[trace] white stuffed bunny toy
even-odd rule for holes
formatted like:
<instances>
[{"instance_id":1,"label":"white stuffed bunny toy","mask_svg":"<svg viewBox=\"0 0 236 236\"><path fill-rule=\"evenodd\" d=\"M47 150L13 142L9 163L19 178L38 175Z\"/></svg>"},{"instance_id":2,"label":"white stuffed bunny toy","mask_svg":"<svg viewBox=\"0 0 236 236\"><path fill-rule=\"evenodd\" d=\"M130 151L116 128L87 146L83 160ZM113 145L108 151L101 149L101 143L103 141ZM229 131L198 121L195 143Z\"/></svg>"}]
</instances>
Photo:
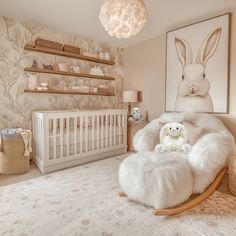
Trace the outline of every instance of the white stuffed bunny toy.
<instances>
[{"instance_id":1,"label":"white stuffed bunny toy","mask_svg":"<svg viewBox=\"0 0 236 236\"><path fill-rule=\"evenodd\" d=\"M191 146L187 143L188 137L187 130L183 124L179 123L167 123L161 128L160 135L160 144L156 145L155 147L155 151L161 153L173 151L179 151L185 153L189 152L191 150Z\"/></svg>"},{"instance_id":2,"label":"white stuffed bunny toy","mask_svg":"<svg viewBox=\"0 0 236 236\"><path fill-rule=\"evenodd\" d=\"M208 112L213 112L213 105L211 97L209 93L210 88L210 84L205 73L206 69L206 64L209 59L213 56L217 48L221 33L222 29L218 28L210 33L203 42L196 56L196 60L194 62L191 47L187 41L181 38L177 37L175 39L175 46L177 51L177 55L180 62L182 66L182 78L178 85L177 94L175 104L175 111L187 111Z\"/></svg>"}]
</instances>

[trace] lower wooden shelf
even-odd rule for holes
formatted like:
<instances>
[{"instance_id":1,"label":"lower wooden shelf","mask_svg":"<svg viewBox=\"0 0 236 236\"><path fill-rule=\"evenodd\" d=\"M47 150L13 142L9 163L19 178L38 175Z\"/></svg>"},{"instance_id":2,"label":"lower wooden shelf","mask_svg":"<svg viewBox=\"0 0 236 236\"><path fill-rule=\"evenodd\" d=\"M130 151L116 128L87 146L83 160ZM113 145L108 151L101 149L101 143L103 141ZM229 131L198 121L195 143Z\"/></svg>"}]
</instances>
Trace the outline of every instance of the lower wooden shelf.
<instances>
[{"instance_id":1,"label":"lower wooden shelf","mask_svg":"<svg viewBox=\"0 0 236 236\"><path fill-rule=\"evenodd\" d=\"M25 70L24 71L30 72L43 73L52 74L61 75L77 77L89 78L93 79L108 80L115 80L115 78L114 77L104 76L89 74L78 73L68 72L63 71L49 70L38 68L27 67L23 69Z\"/></svg>"},{"instance_id":2,"label":"lower wooden shelf","mask_svg":"<svg viewBox=\"0 0 236 236\"><path fill-rule=\"evenodd\" d=\"M46 94L48 93L53 94L51 93L56 94L64 94L81 95L91 95L95 96L93 95L102 96L115 96L114 94L104 93L91 93L93 92L85 93L76 91L72 91L58 90L49 89L47 90L37 90L25 89L24 92L29 93L46 93Z\"/></svg>"}]
</instances>

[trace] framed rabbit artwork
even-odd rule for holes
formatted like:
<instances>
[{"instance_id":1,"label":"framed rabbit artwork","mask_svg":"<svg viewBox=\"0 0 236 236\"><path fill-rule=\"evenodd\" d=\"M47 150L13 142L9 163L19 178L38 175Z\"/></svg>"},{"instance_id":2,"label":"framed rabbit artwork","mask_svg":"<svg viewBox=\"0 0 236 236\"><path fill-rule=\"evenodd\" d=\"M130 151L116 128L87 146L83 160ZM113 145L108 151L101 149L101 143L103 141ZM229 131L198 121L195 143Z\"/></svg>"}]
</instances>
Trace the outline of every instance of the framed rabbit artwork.
<instances>
[{"instance_id":1,"label":"framed rabbit artwork","mask_svg":"<svg viewBox=\"0 0 236 236\"><path fill-rule=\"evenodd\" d=\"M229 46L230 24L230 14L225 14L196 23L167 32L166 39L166 105L166 111L192 111L199 112L222 113L228 113L228 103L229 59Z\"/></svg>"}]
</instances>

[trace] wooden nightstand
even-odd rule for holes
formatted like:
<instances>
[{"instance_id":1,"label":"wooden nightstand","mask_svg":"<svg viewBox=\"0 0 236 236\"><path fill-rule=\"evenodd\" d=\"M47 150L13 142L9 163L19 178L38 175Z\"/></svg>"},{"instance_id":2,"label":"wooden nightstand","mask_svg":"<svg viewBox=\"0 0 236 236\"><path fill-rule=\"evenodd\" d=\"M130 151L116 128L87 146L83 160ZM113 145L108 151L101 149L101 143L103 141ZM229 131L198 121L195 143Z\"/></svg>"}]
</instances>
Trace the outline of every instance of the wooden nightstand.
<instances>
[{"instance_id":1,"label":"wooden nightstand","mask_svg":"<svg viewBox=\"0 0 236 236\"><path fill-rule=\"evenodd\" d=\"M144 127L147 123L146 121L141 121L143 122L128 122L127 139L128 151L134 151L133 146L133 138L136 132Z\"/></svg>"}]
</instances>

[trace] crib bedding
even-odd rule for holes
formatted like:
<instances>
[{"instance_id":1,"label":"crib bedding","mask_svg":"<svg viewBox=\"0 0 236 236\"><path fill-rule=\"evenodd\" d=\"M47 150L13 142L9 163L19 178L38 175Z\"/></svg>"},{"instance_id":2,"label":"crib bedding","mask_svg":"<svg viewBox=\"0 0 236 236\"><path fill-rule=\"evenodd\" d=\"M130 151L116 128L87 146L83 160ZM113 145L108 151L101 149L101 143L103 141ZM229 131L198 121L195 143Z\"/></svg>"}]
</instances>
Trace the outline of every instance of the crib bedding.
<instances>
[{"instance_id":1,"label":"crib bedding","mask_svg":"<svg viewBox=\"0 0 236 236\"><path fill-rule=\"evenodd\" d=\"M80 143L77 143L76 152L75 154L74 149L74 144L70 144L69 147L69 153L67 153L67 146L65 145L63 145L63 156L72 155L73 155L86 152L86 145L84 141L83 142L82 150L80 147ZM96 150L98 150L104 148L104 144L102 146L102 139L100 139L98 145L96 141L94 144L95 151ZM53 150L53 146L50 146L49 149L49 159L53 159L54 158L53 155L54 155ZM57 145L56 148L56 158L60 157L60 145ZM87 150L87 152L92 151L92 141L90 141L86 144L88 145ZM118 135L117 138L115 142L115 145L118 145ZM104 143L105 143L105 137L104 139ZM122 137L123 139L123 136ZM109 145L108 146L109 148Z\"/></svg>"},{"instance_id":2,"label":"crib bedding","mask_svg":"<svg viewBox=\"0 0 236 236\"><path fill-rule=\"evenodd\" d=\"M63 130L63 156L76 154L77 153L82 153L87 151L91 151L93 146L96 150L104 148L107 142L107 147L117 145L123 140L123 130L118 127L107 126L109 127L95 127L94 130L90 127L87 128L87 139L86 134L85 128L78 127L76 132L77 134L74 139L74 129L70 129L68 137L69 137L69 154L66 143L67 135L66 129ZM60 157L61 141L61 134L59 128L56 132L56 157ZM54 154L54 144L53 140L54 136L52 130L49 134L49 158L51 159ZM76 145L76 153L75 153L74 145ZM118 135L120 131L121 136ZM80 135L82 130L82 136ZM121 138L119 142L119 137ZM81 138L82 140L82 145L81 142Z\"/></svg>"},{"instance_id":3,"label":"crib bedding","mask_svg":"<svg viewBox=\"0 0 236 236\"><path fill-rule=\"evenodd\" d=\"M118 127L107 126L109 127L105 128L107 127L103 127L96 128L98 127L95 127L93 132L92 127L88 127L87 136L88 136L86 141L86 133L85 128L83 128L82 133L82 137L80 137L81 133L81 128L78 127L77 130L77 138L76 136L77 143L80 143L80 138L82 138L83 142L91 142L93 139L96 144L97 138L100 140L103 133L103 137L107 137L108 139L108 141L110 141L109 139L119 135L119 131L121 135L123 134L123 130ZM70 129L69 132L69 145L74 144L74 129ZM56 132L56 145L60 145L61 136L59 128ZM53 133L54 132L50 131L49 136L49 146L52 147L53 145ZM65 128L63 131L63 144L65 144L66 143L67 133ZM107 132L107 136L106 134Z\"/></svg>"}]
</instances>

